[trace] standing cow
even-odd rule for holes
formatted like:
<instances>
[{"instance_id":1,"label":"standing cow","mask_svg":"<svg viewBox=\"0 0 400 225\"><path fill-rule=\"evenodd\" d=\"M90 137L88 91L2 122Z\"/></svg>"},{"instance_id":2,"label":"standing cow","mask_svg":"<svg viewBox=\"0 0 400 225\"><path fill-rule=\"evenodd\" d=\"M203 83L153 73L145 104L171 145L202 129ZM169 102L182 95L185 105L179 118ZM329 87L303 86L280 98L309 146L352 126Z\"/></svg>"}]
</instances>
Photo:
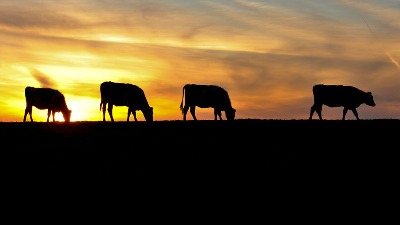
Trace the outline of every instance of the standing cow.
<instances>
[{"instance_id":1,"label":"standing cow","mask_svg":"<svg viewBox=\"0 0 400 225\"><path fill-rule=\"evenodd\" d=\"M53 122L55 122L55 112L62 112L65 122L70 122L71 112L68 108L65 99L64 95L59 91L54 89L48 88L37 88L28 86L25 89L26 107L23 121L25 122L27 114L29 113L30 119L33 123L32 114L32 107L34 106L41 110L48 109L47 123L51 114L53 118Z\"/></svg>"},{"instance_id":2,"label":"standing cow","mask_svg":"<svg viewBox=\"0 0 400 225\"><path fill-rule=\"evenodd\" d=\"M143 90L139 87L135 85L127 83L117 83L108 81L104 82L100 85L101 100L100 107L100 112L102 109L103 115L103 121L106 122L105 115L106 106L108 103L108 112L112 122L114 122L112 111L114 105L117 106L127 106L128 108L127 120L129 123L129 117L132 112L135 121L137 121L136 112L137 110L141 110L143 114L146 121L151 123L153 120L153 107L150 107L146 98Z\"/></svg>"},{"instance_id":3,"label":"standing cow","mask_svg":"<svg viewBox=\"0 0 400 225\"><path fill-rule=\"evenodd\" d=\"M345 117L348 110L352 111L357 120L359 120L357 109L361 104L365 104L373 107L376 105L371 92L365 92L356 88L351 86L335 85L327 85L319 84L313 86L314 105L311 108L309 120L312 120L313 113L316 111L318 115L320 120L322 120L322 116L321 114L323 105L330 107L343 107L343 115L342 120L345 120Z\"/></svg>"},{"instance_id":4,"label":"standing cow","mask_svg":"<svg viewBox=\"0 0 400 225\"><path fill-rule=\"evenodd\" d=\"M183 88L182 98L180 106L183 116L183 120L186 121L187 112L190 107L190 112L194 120L197 120L195 113L195 107L197 106L201 108L214 108L214 112L215 120L217 120L217 115L221 121L222 120L221 111L225 111L225 113L227 120L234 120L236 110L232 107L230 99L227 91L220 87L215 85L206 85L190 84L186 84ZM183 107L183 98L185 98L185 104Z\"/></svg>"}]
</instances>

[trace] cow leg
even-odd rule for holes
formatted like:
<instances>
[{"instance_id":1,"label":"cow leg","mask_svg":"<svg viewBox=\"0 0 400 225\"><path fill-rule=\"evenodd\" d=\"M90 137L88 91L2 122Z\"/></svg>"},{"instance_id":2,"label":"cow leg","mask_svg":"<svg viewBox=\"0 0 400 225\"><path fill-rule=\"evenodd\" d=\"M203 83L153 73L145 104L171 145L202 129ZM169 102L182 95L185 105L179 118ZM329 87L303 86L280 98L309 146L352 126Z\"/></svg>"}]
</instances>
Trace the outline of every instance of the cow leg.
<instances>
[{"instance_id":1,"label":"cow leg","mask_svg":"<svg viewBox=\"0 0 400 225\"><path fill-rule=\"evenodd\" d=\"M344 107L343 112L342 120L345 120L345 117L347 113L348 109L349 108Z\"/></svg>"},{"instance_id":2,"label":"cow leg","mask_svg":"<svg viewBox=\"0 0 400 225\"><path fill-rule=\"evenodd\" d=\"M129 106L128 108L127 121L128 122L129 122L129 118L131 113L132 113L132 110Z\"/></svg>"},{"instance_id":3,"label":"cow leg","mask_svg":"<svg viewBox=\"0 0 400 225\"><path fill-rule=\"evenodd\" d=\"M114 122L114 119L112 114L113 104L110 104L109 102L108 107L108 112L112 122Z\"/></svg>"},{"instance_id":4,"label":"cow leg","mask_svg":"<svg viewBox=\"0 0 400 225\"><path fill-rule=\"evenodd\" d=\"M49 122L49 119L51 114L51 110L49 109L48 108L47 118L47 122ZM54 117L53 118L54 120Z\"/></svg>"},{"instance_id":5,"label":"cow leg","mask_svg":"<svg viewBox=\"0 0 400 225\"><path fill-rule=\"evenodd\" d=\"M322 105L317 105L316 110L316 111L320 120L324 120L322 118Z\"/></svg>"},{"instance_id":6,"label":"cow leg","mask_svg":"<svg viewBox=\"0 0 400 225\"><path fill-rule=\"evenodd\" d=\"M25 110L24 118L23 121L25 122L26 121L26 117L29 112L30 119L32 123L33 122L32 115L32 106L27 106Z\"/></svg>"},{"instance_id":7,"label":"cow leg","mask_svg":"<svg viewBox=\"0 0 400 225\"><path fill-rule=\"evenodd\" d=\"M52 112L53 122L55 122L55 111L53 110Z\"/></svg>"},{"instance_id":8,"label":"cow leg","mask_svg":"<svg viewBox=\"0 0 400 225\"><path fill-rule=\"evenodd\" d=\"M217 109L214 108L214 112L215 120L219 119L216 117L218 116L221 121L222 119L221 110Z\"/></svg>"},{"instance_id":9,"label":"cow leg","mask_svg":"<svg viewBox=\"0 0 400 225\"><path fill-rule=\"evenodd\" d=\"M322 103L321 105L313 103L315 104L311 107L309 120L311 120L313 115L314 111L316 111L320 120L322 120Z\"/></svg>"},{"instance_id":10,"label":"cow leg","mask_svg":"<svg viewBox=\"0 0 400 225\"><path fill-rule=\"evenodd\" d=\"M186 116L189 109L189 106L185 105L182 110L183 117L183 121L186 121Z\"/></svg>"},{"instance_id":11,"label":"cow leg","mask_svg":"<svg viewBox=\"0 0 400 225\"><path fill-rule=\"evenodd\" d=\"M137 121L136 110L132 108L129 107L128 109L128 113L127 122L129 122L130 113L131 114L132 114L134 118L135 121Z\"/></svg>"},{"instance_id":12,"label":"cow leg","mask_svg":"<svg viewBox=\"0 0 400 225\"><path fill-rule=\"evenodd\" d=\"M197 120L195 113L195 107L197 106L190 106L190 112L194 120Z\"/></svg>"},{"instance_id":13,"label":"cow leg","mask_svg":"<svg viewBox=\"0 0 400 225\"><path fill-rule=\"evenodd\" d=\"M103 118L103 122L107 121L106 120L105 118L106 108L107 103L103 103L102 108Z\"/></svg>"},{"instance_id":14,"label":"cow leg","mask_svg":"<svg viewBox=\"0 0 400 225\"><path fill-rule=\"evenodd\" d=\"M23 122L26 122L26 117L28 113L28 108L26 108L24 114Z\"/></svg>"},{"instance_id":15,"label":"cow leg","mask_svg":"<svg viewBox=\"0 0 400 225\"><path fill-rule=\"evenodd\" d=\"M358 116L358 113L356 109L352 109L352 111L357 120L360 120Z\"/></svg>"},{"instance_id":16,"label":"cow leg","mask_svg":"<svg viewBox=\"0 0 400 225\"><path fill-rule=\"evenodd\" d=\"M311 107L310 112L309 120L312 120L312 117L314 113L315 109L315 104Z\"/></svg>"}]
</instances>

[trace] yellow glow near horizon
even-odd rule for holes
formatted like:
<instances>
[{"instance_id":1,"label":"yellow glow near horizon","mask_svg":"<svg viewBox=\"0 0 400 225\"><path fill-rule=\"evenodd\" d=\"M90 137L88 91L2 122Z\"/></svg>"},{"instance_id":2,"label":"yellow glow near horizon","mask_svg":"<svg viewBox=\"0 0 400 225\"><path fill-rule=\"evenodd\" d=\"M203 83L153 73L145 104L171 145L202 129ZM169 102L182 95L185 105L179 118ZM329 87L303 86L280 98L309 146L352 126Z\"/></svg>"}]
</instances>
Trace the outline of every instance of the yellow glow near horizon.
<instances>
[{"instance_id":1,"label":"yellow glow near horizon","mask_svg":"<svg viewBox=\"0 0 400 225\"><path fill-rule=\"evenodd\" d=\"M90 120L96 121L100 120L99 111L99 107L100 101L101 100L92 98L84 97L68 97L67 102L68 108L72 111L71 116L71 121L92 121ZM61 118L62 120L62 116L61 114Z\"/></svg>"}]
</instances>

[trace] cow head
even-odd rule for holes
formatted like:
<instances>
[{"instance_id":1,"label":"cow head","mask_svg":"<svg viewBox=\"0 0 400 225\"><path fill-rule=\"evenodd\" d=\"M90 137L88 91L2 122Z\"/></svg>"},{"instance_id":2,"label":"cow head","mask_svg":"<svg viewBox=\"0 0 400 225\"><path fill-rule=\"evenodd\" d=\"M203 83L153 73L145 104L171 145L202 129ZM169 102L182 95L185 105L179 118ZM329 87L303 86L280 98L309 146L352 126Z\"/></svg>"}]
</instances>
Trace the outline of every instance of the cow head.
<instances>
[{"instance_id":1,"label":"cow head","mask_svg":"<svg viewBox=\"0 0 400 225\"><path fill-rule=\"evenodd\" d=\"M146 121L148 122L152 122L153 120L153 107L147 107L149 108L142 109L142 112L144 116Z\"/></svg>"},{"instance_id":2,"label":"cow head","mask_svg":"<svg viewBox=\"0 0 400 225\"><path fill-rule=\"evenodd\" d=\"M365 104L366 104L373 107L376 105L375 103L371 92L367 92L365 99Z\"/></svg>"},{"instance_id":3,"label":"cow head","mask_svg":"<svg viewBox=\"0 0 400 225\"><path fill-rule=\"evenodd\" d=\"M225 109L225 113L227 120L231 121L235 119L235 114L236 110L233 108L231 108L226 110Z\"/></svg>"},{"instance_id":4,"label":"cow head","mask_svg":"<svg viewBox=\"0 0 400 225\"><path fill-rule=\"evenodd\" d=\"M62 110L63 117L65 121L66 122L70 122L70 119L72 111L68 109L67 109L63 111Z\"/></svg>"}]
</instances>

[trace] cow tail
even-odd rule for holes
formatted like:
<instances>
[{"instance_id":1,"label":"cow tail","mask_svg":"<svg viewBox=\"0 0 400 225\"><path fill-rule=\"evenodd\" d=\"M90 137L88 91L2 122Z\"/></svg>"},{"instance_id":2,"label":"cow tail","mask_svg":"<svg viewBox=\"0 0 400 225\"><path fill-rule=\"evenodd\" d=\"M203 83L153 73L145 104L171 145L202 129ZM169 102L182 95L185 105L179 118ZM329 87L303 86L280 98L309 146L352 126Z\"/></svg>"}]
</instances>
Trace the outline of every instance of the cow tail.
<instances>
[{"instance_id":1,"label":"cow tail","mask_svg":"<svg viewBox=\"0 0 400 225\"><path fill-rule=\"evenodd\" d=\"M104 103L103 104L103 99L101 99L100 106L100 111L102 111L102 107Z\"/></svg>"},{"instance_id":2,"label":"cow tail","mask_svg":"<svg viewBox=\"0 0 400 225\"><path fill-rule=\"evenodd\" d=\"M103 100L102 85L104 84L101 84L100 87L100 93L101 97L100 95L101 100L100 103L100 111L102 111Z\"/></svg>"},{"instance_id":3,"label":"cow tail","mask_svg":"<svg viewBox=\"0 0 400 225\"><path fill-rule=\"evenodd\" d=\"M182 111L183 114L183 101L185 93L185 85L182 90L182 97L180 106L180 110Z\"/></svg>"}]
</instances>

